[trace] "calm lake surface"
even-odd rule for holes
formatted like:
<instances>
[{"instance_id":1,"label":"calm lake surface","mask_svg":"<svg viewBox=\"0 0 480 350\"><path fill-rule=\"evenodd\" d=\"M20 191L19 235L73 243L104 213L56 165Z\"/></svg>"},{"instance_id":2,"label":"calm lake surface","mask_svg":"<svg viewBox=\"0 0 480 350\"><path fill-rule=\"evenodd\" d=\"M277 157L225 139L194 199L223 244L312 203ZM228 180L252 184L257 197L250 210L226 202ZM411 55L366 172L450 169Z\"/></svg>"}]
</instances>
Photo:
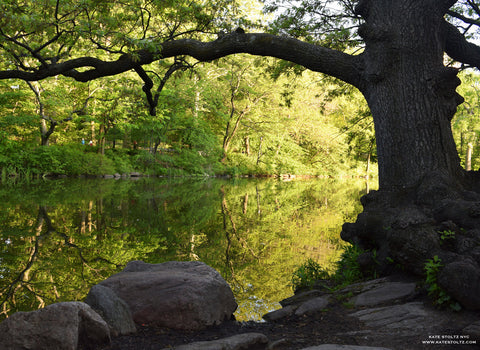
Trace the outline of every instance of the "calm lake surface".
<instances>
[{"instance_id":1,"label":"calm lake surface","mask_svg":"<svg viewBox=\"0 0 480 350\"><path fill-rule=\"evenodd\" d=\"M200 260L217 269L231 286L239 305L236 316L240 320L260 320L262 315L280 307L278 301L293 294L290 281L293 271L308 258L312 258L327 268L331 268L340 255L344 245L340 238L341 225L347 221L354 221L361 208L359 198L367 192L365 180L306 179L286 182L274 179L219 179L187 180L141 178L136 180L128 179L67 179L45 180L28 184L0 184L0 320L15 311L36 309L58 301L83 300L91 286L119 271L131 260L159 263L172 260Z\"/></svg>"}]
</instances>

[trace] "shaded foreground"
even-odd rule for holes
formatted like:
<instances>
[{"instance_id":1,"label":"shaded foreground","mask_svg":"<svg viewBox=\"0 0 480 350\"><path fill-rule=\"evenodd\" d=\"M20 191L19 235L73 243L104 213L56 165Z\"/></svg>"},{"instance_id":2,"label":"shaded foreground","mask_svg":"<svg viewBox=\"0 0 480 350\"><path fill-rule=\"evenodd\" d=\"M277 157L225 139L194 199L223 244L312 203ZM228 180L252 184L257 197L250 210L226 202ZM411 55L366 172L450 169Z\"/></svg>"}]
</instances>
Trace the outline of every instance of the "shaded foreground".
<instances>
[{"instance_id":1,"label":"shaded foreground","mask_svg":"<svg viewBox=\"0 0 480 350\"><path fill-rule=\"evenodd\" d=\"M355 284L337 292L331 293L317 289L296 295L280 303L285 307L266 316L267 322L243 322L229 321L219 326L210 327L200 331L178 331L152 325L138 325L138 333L131 335L113 338L110 346L98 348L104 350L133 350L174 349L181 345L201 341L212 341L244 333L262 333L268 338L269 344L256 347L245 347L245 349L296 350L323 344L339 344L382 347L393 350L456 349L468 350L477 349L480 342L480 313L471 311L455 312L449 309L441 310L433 308L423 289L418 287L414 281L405 279L402 275ZM305 302L314 302L312 308L301 314L297 312L288 312L289 308L298 311ZM447 341L442 344L433 344L427 342L438 339ZM454 341L456 337L466 340L465 344L460 345ZM319 306L318 300L329 303Z\"/></svg>"},{"instance_id":2,"label":"shaded foreground","mask_svg":"<svg viewBox=\"0 0 480 350\"><path fill-rule=\"evenodd\" d=\"M323 314L314 316L291 317L274 323L266 322L243 322L229 321L219 326L213 326L201 331L180 331L152 325L137 325L138 332L132 335L113 338L111 346L99 349L118 350L156 350L199 341L209 341L244 333L252 332L265 334L271 342L278 343L273 349L302 349L306 347L326 343L340 343L357 344L353 336L341 336L337 333L346 333L352 330L365 328L360 322L351 317L345 317L346 310L339 303Z\"/></svg>"}]
</instances>

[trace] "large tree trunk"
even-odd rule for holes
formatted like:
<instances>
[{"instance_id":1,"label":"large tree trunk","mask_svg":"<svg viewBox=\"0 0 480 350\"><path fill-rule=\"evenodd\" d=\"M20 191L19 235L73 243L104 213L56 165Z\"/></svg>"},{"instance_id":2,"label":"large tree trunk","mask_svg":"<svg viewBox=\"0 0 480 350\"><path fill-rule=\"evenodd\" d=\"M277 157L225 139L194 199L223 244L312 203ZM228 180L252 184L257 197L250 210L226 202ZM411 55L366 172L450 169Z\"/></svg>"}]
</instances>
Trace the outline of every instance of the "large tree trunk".
<instances>
[{"instance_id":1,"label":"large tree trunk","mask_svg":"<svg viewBox=\"0 0 480 350\"><path fill-rule=\"evenodd\" d=\"M361 28L360 33L365 41L365 86L361 89L370 107L374 120L376 132L379 167L380 188L385 189L411 187L417 185L423 177L433 171L440 171L455 177L461 174L460 164L451 130L450 123L458 105L463 100L454 90L460 83L454 68L446 68L443 64L444 40L442 36L442 26L444 21L441 11L436 11L432 1L421 1L400 0L396 1L369 1L360 11L367 21Z\"/></svg>"},{"instance_id":2,"label":"large tree trunk","mask_svg":"<svg viewBox=\"0 0 480 350\"><path fill-rule=\"evenodd\" d=\"M480 309L480 234L476 231L480 223L480 195L471 191L466 174L462 169L453 138L450 123L457 107L463 100L454 90L460 83L455 69L444 66L445 33L441 1L383 0L360 1L359 11L366 21L359 32L367 44L364 51L365 67L365 85L359 86L371 109L375 125L379 166L380 189L361 198L364 209L354 224L345 224L341 234L344 239L367 250L359 260L365 272L374 269L389 275L396 264L417 275L424 275L426 260L438 256L443 264L438 275L438 284L467 308ZM447 244L440 238L444 231L455 232L455 240Z\"/></svg>"}]
</instances>

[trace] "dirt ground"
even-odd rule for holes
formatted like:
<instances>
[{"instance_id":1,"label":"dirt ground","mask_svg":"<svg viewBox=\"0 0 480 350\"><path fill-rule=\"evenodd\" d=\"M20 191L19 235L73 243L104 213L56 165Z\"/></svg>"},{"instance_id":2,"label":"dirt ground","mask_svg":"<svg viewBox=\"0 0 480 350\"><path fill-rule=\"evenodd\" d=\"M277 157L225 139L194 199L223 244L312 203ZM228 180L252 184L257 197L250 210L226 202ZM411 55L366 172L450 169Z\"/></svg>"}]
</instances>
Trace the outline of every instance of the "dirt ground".
<instances>
[{"instance_id":1,"label":"dirt ground","mask_svg":"<svg viewBox=\"0 0 480 350\"><path fill-rule=\"evenodd\" d=\"M375 338L374 330L369 329L357 319L349 315L353 310L339 302L329 306L327 310L311 316L291 316L276 322L244 322L228 321L219 326L210 327L201 331L178 331L152 325L138 325L138 332L132 335L113 338L110 346L95 350L158 350L198 341L214 340L248 332L259 332L267 336L271 343L276 342L274 350L297 350L312 346L324 344L341 344L384 347L396 350L469 350L478 349L478 345L472 346L454 346L422 345L421 339L402 338L392 335L391 337ZM459 330L451 329L438 330L439 334L457 334Z\"/></svg>"},{"instance_id":2,"label":"dirt ground","mask_svg":"<svg viewBox=\"0 0 480 350\"><path fill-rule=\"evenodd\" d=\"M228 321L219 326L213 326L201 331L177 331L152 325L144 326L139 326L136 334L113 338L111 346L102 348L102 350L156 350L197 341L214 340L248 332L256 332L263 333L272 342L279 341L276 350L295 350L324 343L339 343L355 345L356 341L353 337L343 336L335 336L339 333L362 329L362 324L353 317L345 316L345 309L340 305L334 305L320 315L298 317L294 316L277 322L244 322Z\"/></svg>"}]
</instances>

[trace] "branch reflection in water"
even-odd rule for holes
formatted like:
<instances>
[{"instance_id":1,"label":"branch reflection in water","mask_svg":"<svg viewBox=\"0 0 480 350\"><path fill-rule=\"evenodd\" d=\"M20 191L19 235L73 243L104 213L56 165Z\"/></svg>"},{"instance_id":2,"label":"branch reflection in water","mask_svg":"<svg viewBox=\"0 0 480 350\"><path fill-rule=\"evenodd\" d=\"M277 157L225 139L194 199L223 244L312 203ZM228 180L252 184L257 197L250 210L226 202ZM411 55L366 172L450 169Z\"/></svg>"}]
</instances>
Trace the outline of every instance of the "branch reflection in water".
<instances>
[{"instance_id":1,"label":"branch reflection in water","mask_svg":"<svg viewBox=\"0 0 480 350\"><path fill-rule=\"evenodd\" d=\"M332 268L345 244L340 238L341 225L347 221L354 221L361 208L359 200L367 188L364 180L303 179L286 182L275 179L223 179L183 180L143 178L139 180L60 179L22 184L9 183L0 185L0 321L13 312L33 310L55 302L83 299L91 286L119 271L131 260L141 260L151 263L159 263L172 260L200 260L217 269L232 287L239 306L235 316L240 320L260 320L262 315L279 307L278 301L293 294L290 282L293 270L310 257L327 268Z\"/></svg>"}]
</instances>

